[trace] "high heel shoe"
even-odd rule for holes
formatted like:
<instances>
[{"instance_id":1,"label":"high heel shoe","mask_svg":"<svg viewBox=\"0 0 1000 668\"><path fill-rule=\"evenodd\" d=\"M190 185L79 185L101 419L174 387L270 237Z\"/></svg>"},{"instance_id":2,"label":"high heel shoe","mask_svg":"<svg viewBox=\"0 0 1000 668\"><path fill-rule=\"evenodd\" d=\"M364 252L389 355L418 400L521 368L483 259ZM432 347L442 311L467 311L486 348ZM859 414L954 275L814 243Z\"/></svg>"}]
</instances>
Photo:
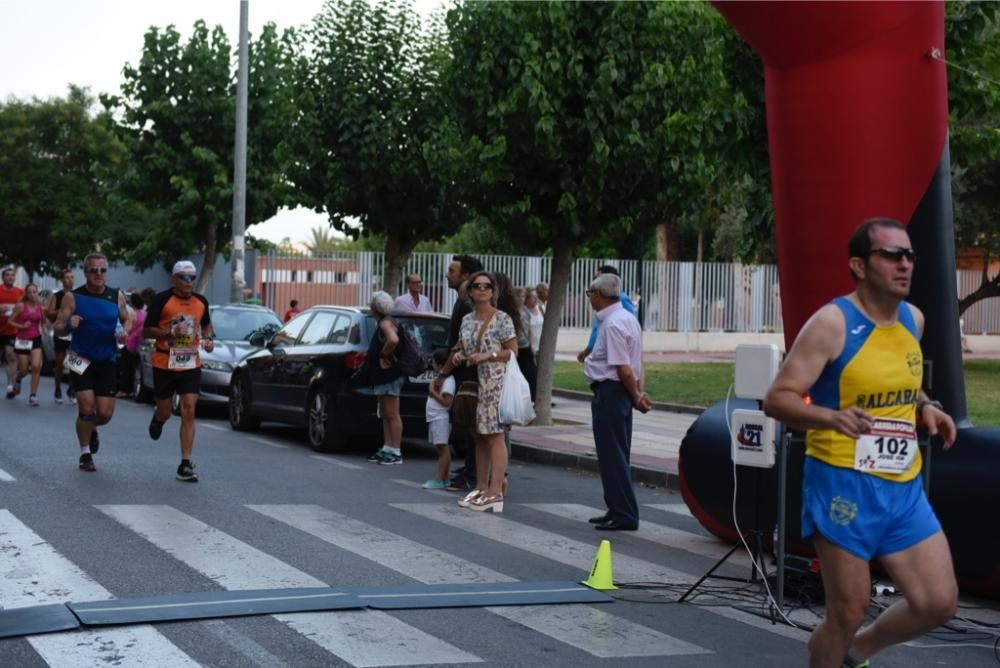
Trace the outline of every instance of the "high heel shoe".
<instances>
[{"instance_id":1,"label":"high heel shoe","mask_svg":"<svg viewBox=\"0 0 1000 668\"><path fill-rule=\"evenodd\" d=\"M502 513L503 509L503 495L499 494L492 496L488 496L483 494L470 502L469 508L480 512L491 511L495 513Z\"/></svg>"},{"instance_id":2,"label":"high heel shoe","mask_svg":"<svg viewBox=\"0 0 1000 668\"><path fill-rule=\"evenodd\" d=\"M486 490L474 489L459 500L458 503L459 506L465 508L469 507L472 502L479 497L486 494Z\"/></svg>"}]
</instances>

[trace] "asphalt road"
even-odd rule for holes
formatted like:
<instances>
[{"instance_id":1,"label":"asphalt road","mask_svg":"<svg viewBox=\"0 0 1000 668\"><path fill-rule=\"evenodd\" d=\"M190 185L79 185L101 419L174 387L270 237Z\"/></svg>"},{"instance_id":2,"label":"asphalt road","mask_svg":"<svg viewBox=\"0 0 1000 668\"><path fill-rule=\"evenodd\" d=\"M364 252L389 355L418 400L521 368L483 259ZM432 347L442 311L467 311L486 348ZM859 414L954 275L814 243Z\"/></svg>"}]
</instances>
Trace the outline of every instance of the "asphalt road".
<instances>
[{"instance_id":1,"label":"asphalt road","mask_svg":"<svg viewBox=\"0 0 1000 668\"><path fill-rule=\"evenodd\" d=\"M199 484L176 482L178 417L168 422L158 443L145 434L151 408L120 400L112 423L102 428L96 473L79 472L73 426L75 407L52 402L50 379L43 379L41 408L28 408L25 396L0 403L0 606L6 609L49 603L143 597L206 591L334 586L375 587L421 583L575 580L586 578L601 538L611 538L615 580L673 586L654 589L620 588L608 604L303 613L106 628L0 640L0 666L363 666L481 664L493 666L645 666L750 668L805 665L806 631L771 623L761 615L767 604L757 585L711 579L693 603L677 604L680 593L726 551L689 516L679 496L662 489L639 489L644 524L637 533L605 535L585 522L602 507L599 480L587 474L539 465L512 464L508 500L503 515L485 515L458 508L454 493L421 491L419 484L432 475L434 454L424 446L407 447L403 466L368 465L363 450L340 456L315 455L297 431L275 425L250 436L231 431L222 413L199 414L195 456ZM993 665L991 643L946 635L919 641L931 648L899 647L880 656L878 666ZM818 608L799 604L790 615L801 624L815 623ZM747 576L746 557L738 555L722 572Z\"/></svg>"}]
</instances>

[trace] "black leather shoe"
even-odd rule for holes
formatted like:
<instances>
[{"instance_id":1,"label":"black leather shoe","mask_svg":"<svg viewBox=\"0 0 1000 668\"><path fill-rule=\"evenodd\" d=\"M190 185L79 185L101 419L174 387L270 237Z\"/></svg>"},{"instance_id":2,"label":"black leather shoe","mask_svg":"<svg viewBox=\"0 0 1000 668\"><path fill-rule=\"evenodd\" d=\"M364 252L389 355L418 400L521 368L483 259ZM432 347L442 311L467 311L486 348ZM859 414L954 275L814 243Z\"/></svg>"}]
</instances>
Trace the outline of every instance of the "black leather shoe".
<instances>
[{"instance_id":1,"label":"black leather shoe","mask_svg":"<svg viewBox=\"0 0 1000 668\"><path fill-rule=\"evenodd\" d=\"M610 512L603 515L589 518L588 522L592 524L601 524L610 521L611 517Z\"/></svg>"},{"instance_id":2,"label":"black leather shoe","mask_svg":"<svg viewBox=\"0 0 1000 668\"><path fill-rule=\"evenodd\" d=\"M595 524L595 529L606 531L634 531L638 529L637 525L627 525L621 524L609 518L607 521Z\"/></svg>"}]
</instances>

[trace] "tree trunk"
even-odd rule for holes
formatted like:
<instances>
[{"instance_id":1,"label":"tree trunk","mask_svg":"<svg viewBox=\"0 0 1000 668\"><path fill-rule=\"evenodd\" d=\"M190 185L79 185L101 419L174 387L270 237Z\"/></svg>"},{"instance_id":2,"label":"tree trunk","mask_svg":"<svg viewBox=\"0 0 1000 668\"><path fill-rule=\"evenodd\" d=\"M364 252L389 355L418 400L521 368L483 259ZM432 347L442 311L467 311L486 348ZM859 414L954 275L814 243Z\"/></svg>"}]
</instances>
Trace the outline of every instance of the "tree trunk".
<instances>
[{"instance_id":1,"label":"tree trunk","mask_svg":"<svg viewBox=\"0 0 1000 668\"><path fill-rule=\"evenodd\" d=\"M203 227L206 231L206 236L204 242L204 255L203 264L198 274L197 282L195 287L195 291L203 294L207 285L210 283L218 251L217 228L213 223L209 222Z\"/></svg>"},{"instance_id":2,"label":"tree trunk","mask_svg":"<svg viewBox=\"0 0 1000 668\"><path fill-rule=\"evenodd\" d=\"M974 304L984 299L1000 296L1000 272L991 278L989 275L989 270L991 259L990 247L983 248L982 259L982 263L981 284L977 289L959 300L959 314L960 316L969 308Z\"/></svg>"},{"instance_id":3,"label":"tree trunk","mask_svg":"<svg viewBox=\"0 0 1000 668\"><path fill-rule=\"evenodd\" d=\"M679 257L679 236L676 219L672 221L658 224L655 229L656 239L656 261L676 261Z\"/></svg>"},{"instance_id":4,"label":"tree trunk","mask_svg":"<svg viewBox=\"0 0 1000 668\"><path fill-rule=\"evenodd\" d=\"M387 235L385 249L385 263L383 277L382 289L394 297L398 296L400 285L405 267L417 243L417 240L402 241L398 234L390 231Z\"/></svg>"},{"instance_id":5,"label":"tree trunk","mask_svg":"<svg viewBox=\"0 0 1000 668\"><path fill-rule=\"evenodd\" d=\"M555 351L562 313L564 308L573 258L573 242L567 239L557 241L554 247L554 254L552 259L549 295L538 353L537 388L535 405L536 417L534 424L548 426L552 424L551 406Z\"/></svg>"}]
</instances>

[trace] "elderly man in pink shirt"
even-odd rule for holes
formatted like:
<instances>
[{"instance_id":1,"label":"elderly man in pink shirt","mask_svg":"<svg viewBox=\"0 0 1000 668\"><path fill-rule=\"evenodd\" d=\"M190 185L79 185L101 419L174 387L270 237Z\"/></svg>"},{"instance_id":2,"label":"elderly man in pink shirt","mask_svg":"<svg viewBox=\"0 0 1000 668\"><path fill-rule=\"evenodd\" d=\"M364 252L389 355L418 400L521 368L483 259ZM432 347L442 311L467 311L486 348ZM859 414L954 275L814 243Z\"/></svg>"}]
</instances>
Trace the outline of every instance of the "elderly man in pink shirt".
<instances>
[{"instance_id":1,"label":"elderly man in pink shirt","mask_svg":"<svg viewBox=\"0 0 1000 668\"><path fill-rule=\"evenodd\" d=\"M418 274L412 274L407 277L407 292L397 297L394 303L394 309L405 311L428 312L435 312L430 300L422 293L422 277Z\"/></svg>"},{"instance_id":2,"label":"elderly man in pink shirt","mask_svg":"<svg viewBox=\"0 0 1000 668\"><path fill-rule=\"evenodd\" d=\"M592 426L607 513L590 519L598 530L634 530L638 528L638 506L634 491L630 466L630 454L632 431L632 409L645 413L651 409L651 401L643 390L642 365L642 331L637 319L623 308L620 302L620 277L609 273L596 276L587 291L598 322L598 336L592 352L584 361L584 372L594 394L592 401Z\"/></svg>"}]
</instances>

